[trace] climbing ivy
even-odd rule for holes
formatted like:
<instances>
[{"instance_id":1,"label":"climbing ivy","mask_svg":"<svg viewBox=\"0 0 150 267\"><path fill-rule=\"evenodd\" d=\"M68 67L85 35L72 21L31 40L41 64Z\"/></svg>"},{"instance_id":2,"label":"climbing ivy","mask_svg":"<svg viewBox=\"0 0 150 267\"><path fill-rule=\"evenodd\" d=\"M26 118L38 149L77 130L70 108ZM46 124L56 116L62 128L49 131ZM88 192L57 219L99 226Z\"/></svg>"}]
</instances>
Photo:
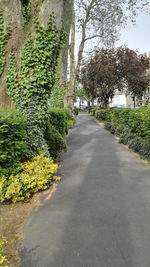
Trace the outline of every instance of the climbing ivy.
<instances>
[{"instance_id":1,"label":"climbing ivy","mask_svg":"<svg viewBox=\"0 0 150 267\"><path fill-rule=\"evenodd\" d=\"M24 23L27 24L28 24L29 20L30 22L31 14L31 3L24 3L22 7L22 12L24 20Z\"/></svg>"},{"instance_id":2,"label":"climbing ivy","mask_svg":"<svg viewBox=\"0 0 150 267\"><path fill-rule=\"evenodd\" d=\"M15 55L12 53L10 53L10 59L8 73L7 77L7 81L8 93L13 102L18 103L19 97L19 90L17 78L17 68L15 59Z\"/></svg>"},{"instance_id":3,"label":"climbing ivy","mask_svg":"<svg viewBox=\"0 0 150 267\"><path fill-rule=\"evenodd\" d=\"M49 19L49 22L47 28L40 26L37 18L35 21L35 35L29 35L26 40L23 51L21 57L21 62L18 73L16 69L15 59L13 55L10 56L10 62L8 74L7 79L8 88L8 92L11 97L13 101L15 106L25 115L27 119L28 129L28 143L30 148L31 154L36 154L38 150L43 151L48 155L48 150L46 142L44 138L44 132L46 128L48 117L48 100L56 79L56 72L57 60L62 46L65 40L65 34L63 30L61 33L57 32L54 15L52 14Z\"/></svg>"},{"instance_id":4,"label":"climbing ivy","mask_svg":"<svg viewBox=\"0 0 150 267\"><path fill-rule=\"evenodd\" d=\"M61 85L59 79L60 78L57 78L54 86L52 89L52 90L49 103L50 107L54 107L63 108L64 106L64 98L66 90L65 86Z\"/></svg>"},{"instance_id":5,"label":"climbing ivy","mask_svg":"<svg viewBox=\"0 0 150 267\"><path fill-rule=\"evenodd\" d=\"M0 11L0 76L2 75L4 67L6 60L6 48L7 40L6 35L4 29L4 21L2 11Z\"/></svg>"}]
</instances>

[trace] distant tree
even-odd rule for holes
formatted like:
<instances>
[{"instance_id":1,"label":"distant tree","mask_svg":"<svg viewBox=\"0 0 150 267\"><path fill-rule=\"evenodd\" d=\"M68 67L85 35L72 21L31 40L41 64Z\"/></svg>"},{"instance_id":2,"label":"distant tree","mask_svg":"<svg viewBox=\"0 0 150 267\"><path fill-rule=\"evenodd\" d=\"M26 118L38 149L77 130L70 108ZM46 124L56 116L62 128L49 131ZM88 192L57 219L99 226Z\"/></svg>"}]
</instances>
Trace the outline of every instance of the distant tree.
<instances>
[{"instance_id":1,"label":"distant tree","mask_svg":"<svg viewBox=\"0 0 150 267\"><path fill-rule=\"evenodd\" d=\"M149 59L144 55L138 55L138 53L126 47L121 47L117 49L102 49L96 52L94 56L87 62L85 64L81 72L81 82L86 92L93 98L98 98L99 102L105 107L109 104L109 99L112 99L115 93L116 89L121 90L119 91L126 89L126 94L132 93L133 97L138 96L142 96L148 87L149 83L149 77L146 76L146 71L149 67Z\"/></svg>"},{"instance_id":2,"label":"distant tree","mask_svg":"<svg viewBox=\"0 0 150 267\"><path fill-rule=\"evenodd\" d=\"M87 101L89 107L90 105L90 103L95 101L94 100L92 96L88 91L83 88L81 88L76 91L76 96L79 97L80 103L79 104L81 107L81 102L83 101Z\"/></svg>"},{"instance_id":3,"label":"distant tree","mask_svg":"<svg viewBox=\"0 0 150 267\"><path fill-rule=\"evenodd\" d=\"M116 89L120 86L121 80L120 74L118 70L119 66L118 67L117 54L115 49L101 49L95 53L94 57L92 57L90 61L86 63L86 64L82 69L81 79L84 89L94 98L98 98L99 101L102 105L107 106L109 102L109 99L112 99L114 95Z\"/></svg>"},{"instance_id":4,"label":"distant tree","mask_svg":"<svg viewBox=\"0 0 150 267\"><path fill-rule=\"evenodd\" d=\"M147 56L147 55L140 54L139 55L137 51L134 51L126 47L122 47L122 48L117 49L117 53L118 61L120 69L120 75L122 78L126 86L127 90L127 94L132 94L134 98L137 96L139 97L143 95L143 93L147 90L149 83L149 77L146 73L146 70L148 70L150 66L150 62L148 57Z\"/></svg>"}]
</instances>

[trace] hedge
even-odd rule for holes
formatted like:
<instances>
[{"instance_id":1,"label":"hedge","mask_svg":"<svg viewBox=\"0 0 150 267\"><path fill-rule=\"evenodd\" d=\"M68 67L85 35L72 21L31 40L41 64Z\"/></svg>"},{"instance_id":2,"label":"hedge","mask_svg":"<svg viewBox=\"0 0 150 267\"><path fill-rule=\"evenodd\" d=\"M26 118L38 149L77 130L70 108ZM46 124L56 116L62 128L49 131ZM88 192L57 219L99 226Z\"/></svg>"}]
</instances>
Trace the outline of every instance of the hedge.
<instances>
[{"instance_id":1,"label":"hedge","mask_svg":"<svg viewBox=\"0 0 150 267\"><path fill-rule=\"evenodd\" d=\"M129 145L129 149L130 148L134 151L139 153L142 157L142 158L150 160L150 107L144 107L137 109L123 108L105 109L100 109L95 112L95 116L97 119L105 121L105 129L109 130L112 134L119 136L119 142L125 144Z\"/></svg>"},{"instance_id":2,"label":"hedge","mask_svg":"<svg viewBox=\"0 0 150 267\"><path fill-rule=\"evenodd\" d=\"M60 134L64 137L68 132L68 128L70 128L67 126L71 124L71 123L69 124L68 121L70 121L74 122L74 118L69 109L64 108L60 109L62 108L51 108L49 109L50 121L51 125L55 127Z\"/></svg>"},{"instance_id":3,"label":"hedge","mask_svg":"<svg viewBox=\"0 0 150 267\"><path fill-rule=\"evenodd\" d=\"M10 111L6 110L0 110L0 177L1 175L5 175L7 176L16 171L19 166L20 162L21 161L26 157L27 151L27 147L26 140L27 136L26 127L26 123L25 119L21 114L19 111L13 110Z\"/></svg>"},{"instance_id":4,"label":"hedge","mask_svg":"<svg viewBox=\"0 0 150 267\"><path fill-rule=\"evenodd\" d=\"M67 147L66 142L62 135L58 132L56 128L49 123L48 122L47 127L45 133L45 137L49 150L50 156L54 158L55 159L57 158L62 150L66 150Z\"/></svg>"},{"instance_id":5,"label":"hedge","mask_svg":"<svg viewBox=\"0 0 150 267\"><path fill-rule=\"evenodd\" d=\"M99 109L95 111L95 115L96 119L104 121L102 120L106 120L109 121L110 119L110 115L111 109Z\"/></svg>"}]
</instances>

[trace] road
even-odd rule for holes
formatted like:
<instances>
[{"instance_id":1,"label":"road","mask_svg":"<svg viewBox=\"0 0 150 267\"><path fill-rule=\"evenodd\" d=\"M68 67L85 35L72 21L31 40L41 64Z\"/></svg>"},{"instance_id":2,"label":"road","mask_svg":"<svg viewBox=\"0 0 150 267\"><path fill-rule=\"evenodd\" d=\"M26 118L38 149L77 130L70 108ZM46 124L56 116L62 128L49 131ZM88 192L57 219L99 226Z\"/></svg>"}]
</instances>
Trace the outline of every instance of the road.
<instances>
[{"instance_id":1,"label":"road","mask_svg":"<svg viewBox=\"0 0 150 267\"><path fill-rule=\"evenodd\" d=\"M22 262L20 267L150 267L150 168L143 163L137 156L122 145L108 132L101 127L91 118L85 113L81 113L78 117L77 121L68 139L68 151L62 155L62 165L60 171L63 176L62 180L59 184L57 190L52 197L36 210L25 224L24 229L25 239L18 244L18 247Z\"/></svg>"}]
</instances>

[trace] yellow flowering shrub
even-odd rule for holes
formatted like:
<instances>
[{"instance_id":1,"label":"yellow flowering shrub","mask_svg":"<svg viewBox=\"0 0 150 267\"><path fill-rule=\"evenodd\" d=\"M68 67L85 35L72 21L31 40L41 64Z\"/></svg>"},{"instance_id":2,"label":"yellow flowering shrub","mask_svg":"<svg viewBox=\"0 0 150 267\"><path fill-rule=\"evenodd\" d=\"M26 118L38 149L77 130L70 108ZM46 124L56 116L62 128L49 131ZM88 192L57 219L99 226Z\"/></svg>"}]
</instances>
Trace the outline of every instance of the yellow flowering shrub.
<instances>
[{"instance_id":1,"label":"yellow flowering shrub","mask_svg":"<svg viewBox=\"0 0 150 267\"><path fill-rule=\"evenodd\" d=\"M7 200L11 201L14 203L18 201L20 201L30 197L33 193L37 192L37 191L46 189L51 182L55 180L60 180L60 178L54 175L58 169L58 165L54 163L52 159L46 157L42 154L35 157L30 161L28 161L24 163L22 163L22 171L16 175L11 175L8 179L5 177L1 177L0 184L0 201L3 202Z\"/></svg>"},{"instance_id":2,"label":"yellow flowering shrub","mask_svg":"<svg viewBox=\"0 0 150 267\"><path fill-rule=\"evenodd\" d=\"M8 267L9 261L8 263L7 256L5 254L4 248L5 248L7 241L3 238L0 237L0 266L3 267Z\"/></svg>"}]
</instances>

